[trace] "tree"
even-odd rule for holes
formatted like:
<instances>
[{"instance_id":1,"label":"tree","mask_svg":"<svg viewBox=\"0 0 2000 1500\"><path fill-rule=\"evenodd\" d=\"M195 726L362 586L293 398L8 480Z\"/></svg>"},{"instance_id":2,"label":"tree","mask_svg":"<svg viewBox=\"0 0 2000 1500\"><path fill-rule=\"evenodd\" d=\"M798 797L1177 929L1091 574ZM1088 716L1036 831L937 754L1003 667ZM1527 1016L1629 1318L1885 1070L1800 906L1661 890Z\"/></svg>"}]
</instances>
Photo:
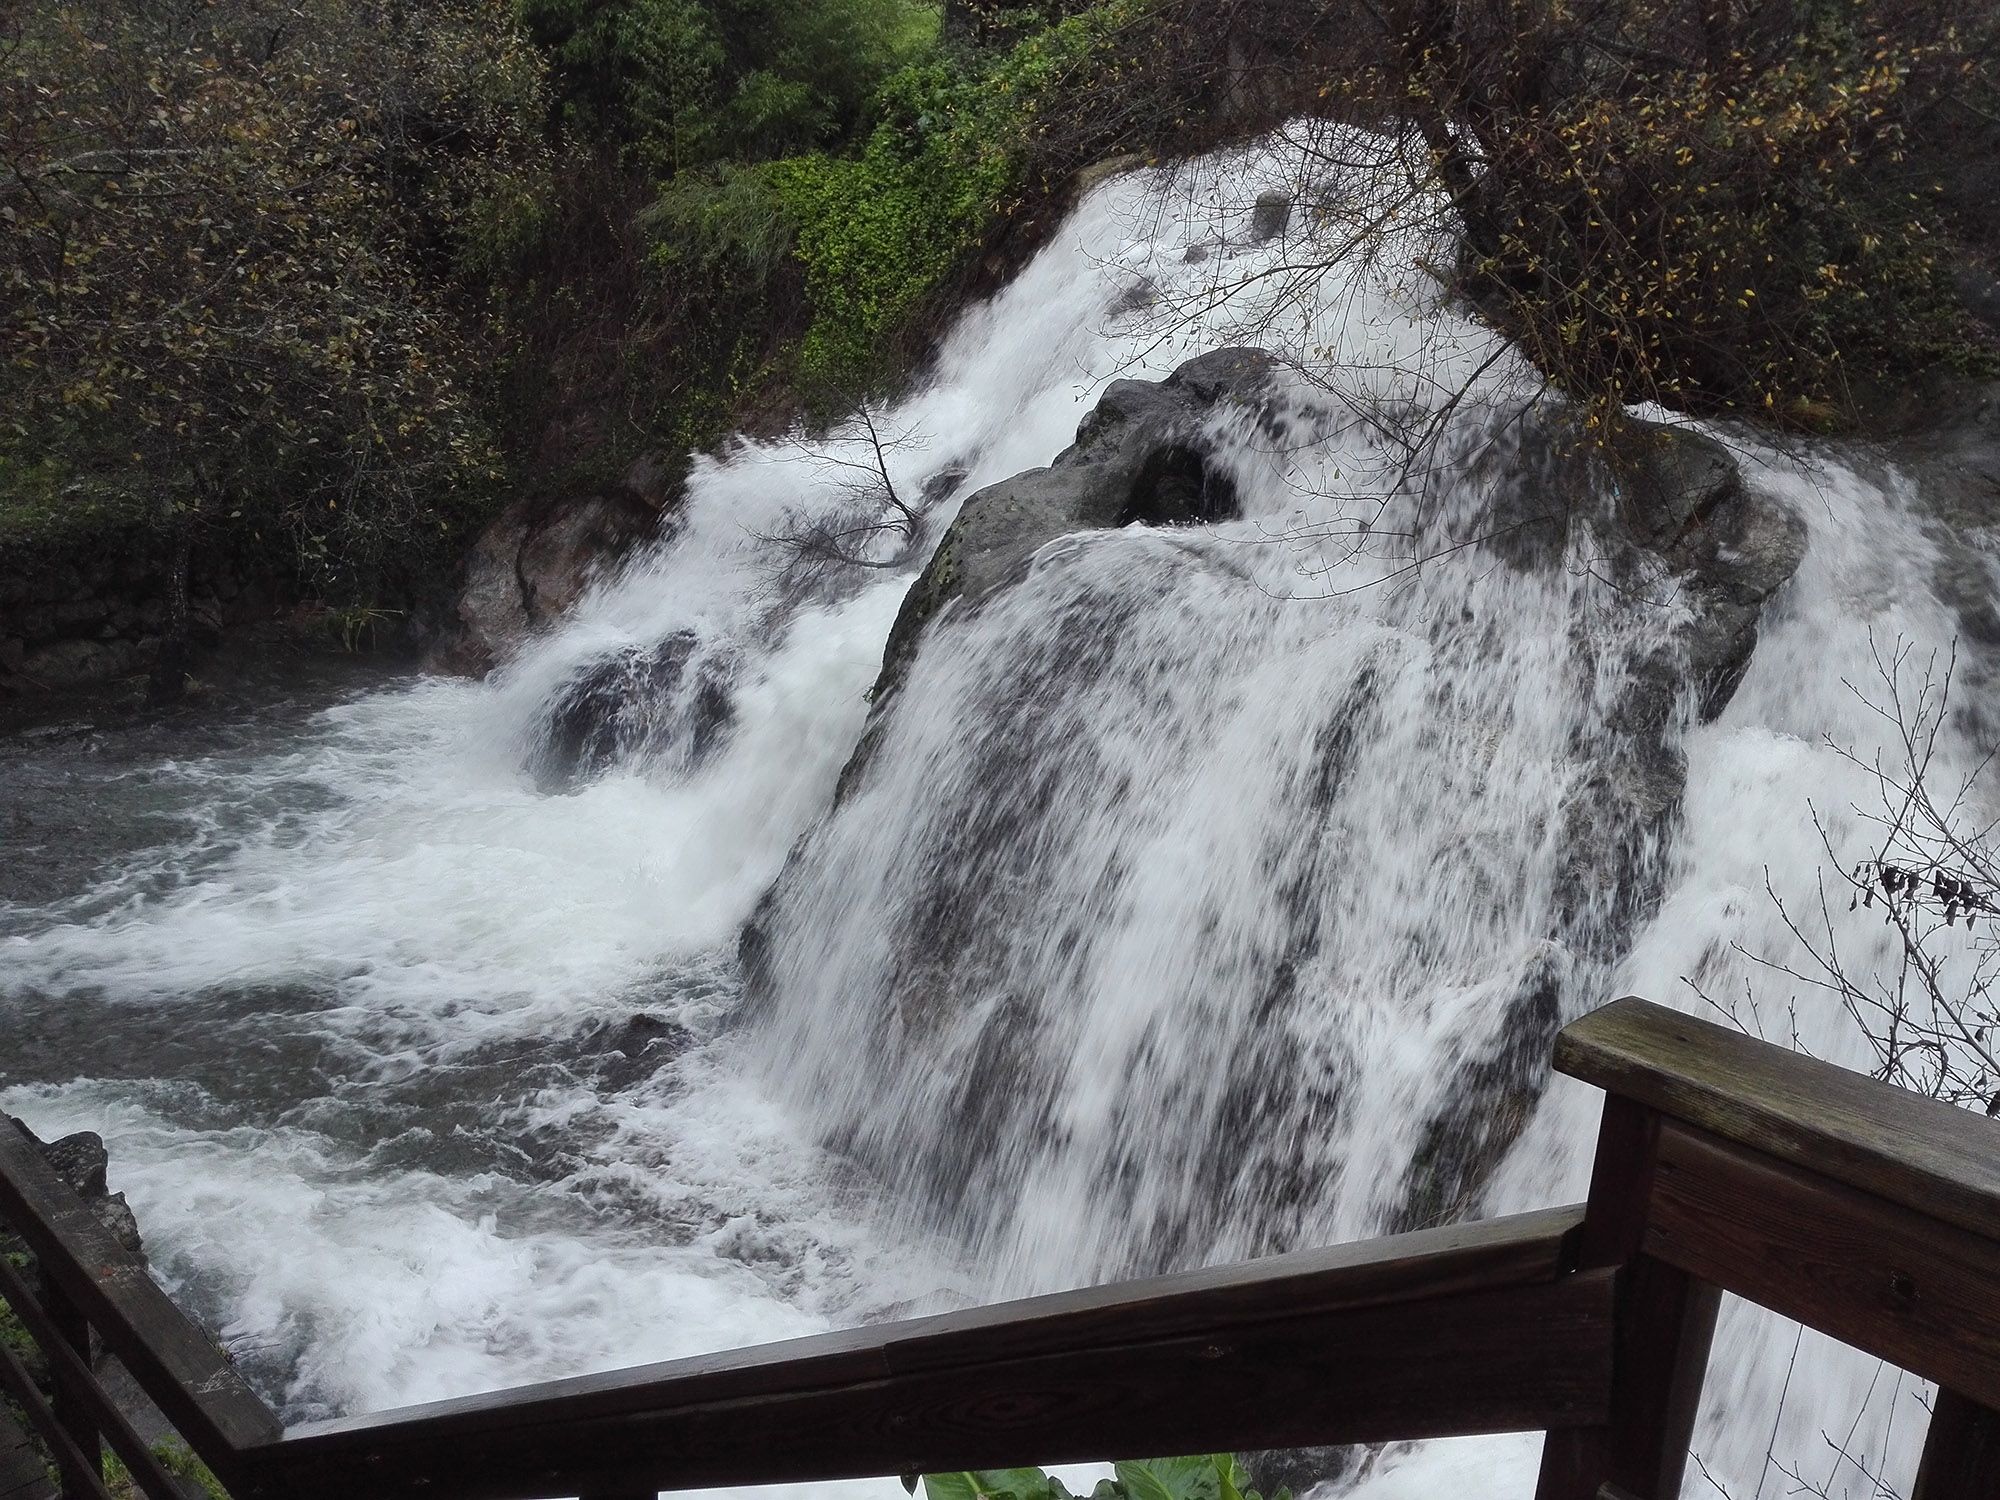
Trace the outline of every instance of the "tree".
<instances>
[{"instance_id":1,"label":"tree","mask_svg":"<svg viewBox=\"0 0 2000 1500\"><path fill-rule=\"evenodd\" d=\"M908 566L920 553L935 504L954 487L963 472L948 470L917 494L907 496L892 475L891 454L923 448L922 436L914 431L884 432L872 407L866 401L816 443L796 436L786 440L828 478L841 499L836 505L792 512L782 530L763 539L780 547L796 582L815 580L831 569L883 570Z\"/></svg>"},{"instance_id":2,"label":"tree","mask_svg":"<svg viewBox=\"0 0 2000 1500\"><path fill-rule=\"evenodd\" d=\"M0 379L8 421L0 445L57 450L140 501L166 545L172 615L157 685L175 687L185 647L189 554L210 528L288 539L291 564L322 589L360 594L451 525L454 506L497 478L497 456L475 400L473 323L449 305L439 279L484 209L534 166L539 63L494 0L448 0L416 12L354 0L111 3L88 0L21 15L0 56L0 340L13 356Z\"/></svg>"}]
</instances>

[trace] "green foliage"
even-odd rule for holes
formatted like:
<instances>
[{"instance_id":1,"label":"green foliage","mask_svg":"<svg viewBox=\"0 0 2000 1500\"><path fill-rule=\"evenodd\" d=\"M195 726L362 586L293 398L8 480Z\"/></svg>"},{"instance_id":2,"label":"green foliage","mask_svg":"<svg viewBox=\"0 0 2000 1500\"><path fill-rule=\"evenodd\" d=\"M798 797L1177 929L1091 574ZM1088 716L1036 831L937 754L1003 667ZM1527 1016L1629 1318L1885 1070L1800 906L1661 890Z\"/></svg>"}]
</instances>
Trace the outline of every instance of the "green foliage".
<instances>
[{"instance_id":1,"label":"green foliage","mask_svg":"<svg viewBox=\"0 0 2000 1500\"><path fill-rule=\"evenodd\" d=\"M916 0L519 0L521 21L555 61L555 118L561 128L592 144L613 148L660 178L726 161L764 159L825 144L853 127L869 94L886 74L933 43L937 29L936 6Z\"/></svg>"},{"instance_id":2,"label":"green foliage","mask_svg":"<svg viewBox=\"0 0 2000 1500\"><path fill-rule=\"evenodd\" d=\"M1099 1481L1089 1500L1265 1500L1251 1487L1248 1474L1233 1454L1212 1454L1187 1457L1118 1462L1114 1467L1115 1478ZM1074 1500L1062 1482L1035 1468L927 1474L922 1480L927 1500ZM1290 1500L1290 1491L1279 1489L1270 1500ZM914 1492L914 1477L904 1482Z\"/></svg>"},{"instance_id":3,"label":"green foliage","mask_svg":"<svg viewBox=\"0 0 2000 1500\"><path fill-rule=\"evenodd\" d=\"M658 265L763 282L789 251L801 266L810 319L796 352L797 375L807 392L847 394L880 378L902 332L1004 213L1036 162L1049 156L1048 121L1088 116L1135 18L1146 11L1142 0L1118 0L1073 15L997 54L949 55L905 66L885 78L866 105L870 127L852 152L817 152L680 179L666 187L650 218ZM1075 165L1054 152L1060 171Z\"/></svg>"},{"instance_id":4,"label":"green foliage","mask_svg":"<svg viewBox=\"0 0 2000 1500\"><path fill-rule=\"evenodd\" d=\"M68 3L30 9L0 75L0 135L13 177L0 190L0 342L11 358L0 374L0 452L48 455L89 481L62 494L114 493L161 525L280 542L313 589L362 596L409 572L478 510L501 465L477 395L479 325L455 304L450 278L483 212L521 201L544 156L533 129L540 101L541 63L496 0L451 0L384 18L365 0L310 0L266 13L267 0L222 0L169 13ZM17 522L41 482L16 458L0 474Z\"/></svg>"},{"instance_id":5,"label":"green foliage","mask_svg":"<svg viewBox=\"0 0 2000 1500\"><path fill-rule=\"evenodd\" d=\"M208 1500L230 1500L230 1496L214 1474L184 1443L177 1440L162 1440L154 1444L151 1452L171 1477L189 1483ZM141 1500L142 1492L133 1480L128 1468L116 1455L107 1451L103 1457L103 1475L105 1486L114 1500Z\"/></svg>"},{"instance_id":6,"label":"green foliage","mask_svg":"<svg viewBox=\"0 0 2000 1500\"><path fill-rule=\"evenodd\" d=\"M979 91L941 63L899 72L886 86L878 106L881 117L858 157L807 156L780 162L768 168L768 179L796 230L796 247L814 317L798 354L803 375L810 384L855 383L874 373L887 342L995 217L1019 167L1003 138L988 130Z\"/></svg>"}]
</instances>

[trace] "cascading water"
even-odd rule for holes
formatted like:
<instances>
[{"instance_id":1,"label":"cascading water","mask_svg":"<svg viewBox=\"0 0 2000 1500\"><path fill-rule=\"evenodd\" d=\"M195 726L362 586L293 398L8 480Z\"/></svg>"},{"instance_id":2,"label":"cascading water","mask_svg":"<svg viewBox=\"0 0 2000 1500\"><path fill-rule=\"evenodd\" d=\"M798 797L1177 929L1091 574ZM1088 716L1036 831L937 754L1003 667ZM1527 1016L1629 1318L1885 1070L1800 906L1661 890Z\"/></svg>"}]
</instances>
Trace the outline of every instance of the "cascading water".
<instances>
[{"instance_id":1,"label":"cascading water","mask_svg":"<svg viewBox=\"0 0 2000 1500\"><path fill-rule=\"evenodd\" d=\"M1761 978L1743 953L1797 957L1765 886L1804 904L1823 860L1813 807L1841 849L1874 789L1826 740L1872 754L1882 728L1843 684L1868 672L1871 642L1952 638L1921 495L1853 457L1782 458L1735 439L1756 493L1803 521L1811 541L1726 709L1703 723L1695 684L1666 693L1653 745L1627 723L1630 695L1678 657L1686 601L1611 586L1588 527L1524 552L1489 534L1536 481L1522 364L1410 268L1444 256L1433 210L1386 173L1337 166L1364 138L1313 127L1162 184L1141 174L1102 184L1001 296L960 319L926 388L880 418L889 483L938 502L907 558L877 532L866 567L804 565L793 539L855 511L873 448L855 438L742 447L699 465L678 527L485 685L429 681L251 717L205 753L166 759L137 731L18 743L0 758L0 785L142 830L88 872L27 846L0 913L0 1104L45 1131L101 1129L162 1271L296 1419L803 1333L905 1305L1018 1293L1575 1199L1587 1174L1596 1099L1541 1073L1549 1032L1576 1011L1625 991L1687 1006ZM1197 436L1233 519L1084 533L1042 548L1024 577L942 611L889 688L845 784L897 607L965 494L1052 459L1113 376L1159 377L1204 348L1253 342L1299 363L1257 414L1218 407ZM1922 1418L1908 1378L1734 1307L1721 1333L1699 1452L1733 1496L1780 1492L1779 1464L1851 1494L1873 1490L1820 1436L1906 1476ZM1537 1439L1397 1449L1342 1485L1373 1497L1529 1493ZM1654 762L1687 774L1677 812L1648 821L1605 794L1605 767ZM1802 1002L1798 1031L1821 1056L1863 1061L1851 1021ZM1293 270L1387 212L1371 261L1311 277ZM1284 235L1253 235L1251 201L1278 185L1301 203ZM1880 930L1858 920L1849 962L1888 962ZM745 1005L736 945L750 922L753 992Z\"/></svg>"}]
</instances>

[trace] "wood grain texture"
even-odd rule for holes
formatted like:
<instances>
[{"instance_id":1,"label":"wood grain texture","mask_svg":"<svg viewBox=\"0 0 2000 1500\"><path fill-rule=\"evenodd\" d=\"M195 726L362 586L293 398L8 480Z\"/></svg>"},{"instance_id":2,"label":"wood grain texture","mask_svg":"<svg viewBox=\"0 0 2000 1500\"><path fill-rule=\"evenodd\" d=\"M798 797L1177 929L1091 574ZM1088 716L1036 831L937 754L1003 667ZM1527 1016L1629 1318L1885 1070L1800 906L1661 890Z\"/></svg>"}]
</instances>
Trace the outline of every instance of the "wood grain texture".
<instances>
[{"instance_id":1,"label":"wood grain texture","mask_svg":"<svg viewBox=\"0 0 2000 1500\"><path fill-rule=\"evenodd\" d=\"M1608 1486L1647 1500L1677 1500L1720 1302L1719 1289L1641 1253L1657 1169L1662 1116L1628 1099L1610 1095L1603 1112L1584 1227L1577 1241L1584 1268L1618 1268L1614 1370L1608 1418L1602 1425L1551 1431L1544 1445L1536 1500L1599 1500Z\"/></svg>"},{"instance_id":2,"label":"wood grain texture","mask_svg":"<svg viewBox=\"0 0 2000 1500\"><path fill-rule=\"evenodd\" d=\"M714 1399L776 1394L929 1369L948 1369L1007 1356L1202 1333L1235 1321L1372 1306L1410 1298L1552 1281L1566 1265L1583 1209L1573 1206L981 1307L399 1409L389 1413L331 1420L295 1429L294 1438L376 1430L423 1419L439 1434L504 1430L519 1412L592 1416L657 1409L668 1390Z\"/></svg>"},{"instance_id":3,"label":"wood grain texture","mask_svg":"<svg viewBox=\"0 0 2000 1500\"><path fill-rule=\"evenodd\" d=\"M1932 1419L1911 1500L1992 1500L2000 1495L2000 1413L1978 1404L1950 1389L1937 1391Z\"/></svg>"},{"instance_id":4,"label":"wood grain texture","mask_svg":"<svg viewBox=\"0 0 2000 1500\"><path fill-rule=\"evenodd\" d=\"M1639 999L1627 997L1584 1017L1563 1030L1554 1049L1556 1069L1744 1146L1853 1186L1975 1234L2000 1237L2000 1124Z\"/></svg>"},{"instance_id":5,"label":"wood grain texture","mask_svg":"<svg viewBox=\"0 0 2000 1500\"><path fill-rule=\"evenodd\" d=\"M1647 1253L1990 1406L2000 1405L2000 1244L1678 1124L1663 1128L1645 1247Z\"/></svg>"},{"instance_id":6,"label":"wood grain texture","mask_svg":"<svg viewBox=\"0 0 2000 1500\"><path fill-rule=\"evenodd\" d=\"M57 1500L57 1491L47 1475L40 1451L4 1407L0 1407L0 1500Z\"/></svg>"},{"instance_id":7,"label":"wood grain texture","mask_svg":"<svg viewBox=\"0 0 2000 1500\"><path fill-rule=\"evenodd\" d=\"M598 1409L574 1397L512 1408L501 1423L475 1411L303 1432L246 1456L250 1479L239 1500L374 1495L476 1500L836 1478L1260 1447L1284 1447L1601 1423L1611 1383L1613 1272L1601 1271L1498 1289L1329 1309L1266 1303L1164 1338L1129 1339L1100 1307L1070 1334L1044 1327L1032 1352L975 1339L958 1366L936 1362L937 1345L913 1344L914 1365L896 1369L897 1338L881 1341L873 1375L852 1364L855 1350L726 1395L709 1374L654 1382L641 1409L625 1399Z\"/></svg>"},{"instance_id":8,"label":"wood grain texture","mask_svg":"<svg viewBox=\"0 0 2000 1500\"><path fill-rule=\"evenodd\" d=\"M142 1263L117 1243L84 1202L51 1169L30 1140L11 1124L0 1122L0 1215L35 1254L43 1275L74 1304L205 1462L227 1481L238 1449L275 1439L283 1425L240 1377L217 1346L194 1326L152 1281Z\"/></svg>"},{"instance_id":9,"label":"wood grain texture","mask_svg":"<svg viewBox=\"0 0 2000 1500\"><path fill-rule=\"evenodd\" d=\"M91 1439L84 1443L78 1424L63 1423L81 1451L96 1452L99 1433L118 1456L143 1494L154 1500L182 1500L181 1490L114 1401L108 1397L71 1342L59 1336L57 1323L32 1294L25 1277L0 1257L0 1294L44 1353L59 1386L78 1405Z\"/></svg>"}]
</instances>

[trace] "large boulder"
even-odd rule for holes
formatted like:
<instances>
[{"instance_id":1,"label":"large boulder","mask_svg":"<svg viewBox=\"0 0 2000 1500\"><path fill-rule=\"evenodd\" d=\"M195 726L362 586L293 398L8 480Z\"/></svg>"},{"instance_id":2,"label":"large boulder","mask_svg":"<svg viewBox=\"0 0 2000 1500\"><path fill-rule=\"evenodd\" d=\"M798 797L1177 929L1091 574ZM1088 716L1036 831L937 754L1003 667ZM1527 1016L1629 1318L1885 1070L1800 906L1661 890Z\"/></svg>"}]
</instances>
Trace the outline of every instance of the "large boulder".
<instances>
[{"instance_id":1,"label":"large boulder","mask_svg":"<svg viewBox=\"0 0 2000 1500\"><path fill-rule=\"evenodd\" d=\"M1228 347L1188 361L1161 382L1115 380L1079 426L1075 441L1046 468L1033 469L983 488L967 500L902 607L889 638L875 697L880 700L901 680L924 626L954 599L974 606L1023 573L1043 545L1065 534L1137 524L1186 525L1229 519L1239 512L1237 492L1227 472L1213 462L1216 445L1209 435L1216 417L1233 408L1250 414L1262 411L1279 361L1260 350Z\"/></svg>"},{"instance_id":2,"label":"large boulder","mask_svg":"<svg viewBox=\"0 0 2000 1500\"><path fill-rule=\"evenodd\" d=\"M647 455L629 467L619 482L597 492L559 498L527 497L507 508L482 533L468 556L460 589L443 626L425 652L424 667L430 672L480 677L513 654L525 641L557 621L601 574L637 544L657 533L663 516L679 499L682 484L676 468L658 455Z\"/></svg>"}]
</instances>

